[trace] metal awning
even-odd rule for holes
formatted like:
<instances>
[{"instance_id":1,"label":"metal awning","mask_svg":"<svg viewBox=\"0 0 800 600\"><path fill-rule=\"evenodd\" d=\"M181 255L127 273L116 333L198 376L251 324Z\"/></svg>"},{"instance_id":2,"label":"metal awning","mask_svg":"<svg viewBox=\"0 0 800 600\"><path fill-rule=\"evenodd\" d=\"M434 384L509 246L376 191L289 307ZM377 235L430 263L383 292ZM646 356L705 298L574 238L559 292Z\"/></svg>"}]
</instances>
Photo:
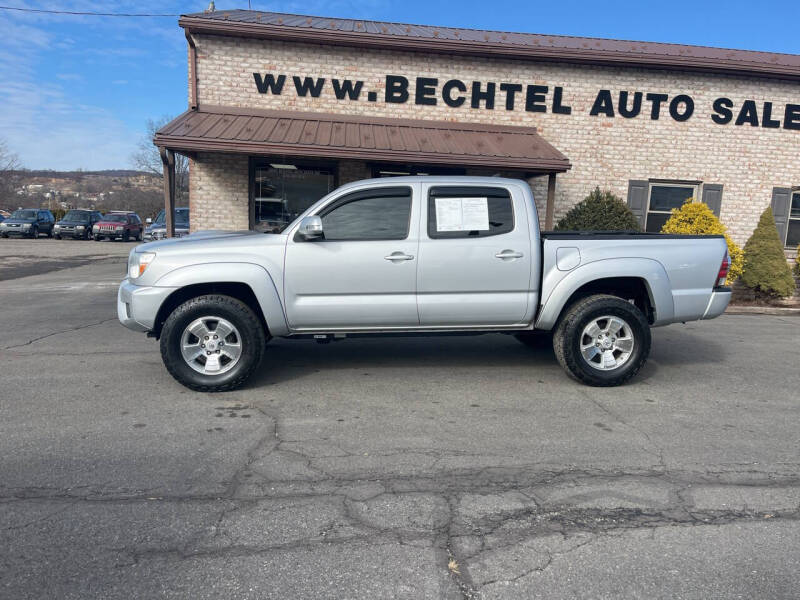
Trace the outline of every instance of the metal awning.
<instances>
[{"instance_id":1,"label":"metal awning","mask_svg":"<svg viewBox=\"0 0 800 600\"><path fill-rule=\"evenodd\" d=\"M310 112L251 110L217 107L202 107L184 113L158 131L153 141L157 146L182 153L205 152L218 152L254 155L280 155L407 163L522 170L532 174L565 172L571 166L567 158L539 135L534 127L485 125L481 124L336 115Z\"/></svg>"}]
</instances>

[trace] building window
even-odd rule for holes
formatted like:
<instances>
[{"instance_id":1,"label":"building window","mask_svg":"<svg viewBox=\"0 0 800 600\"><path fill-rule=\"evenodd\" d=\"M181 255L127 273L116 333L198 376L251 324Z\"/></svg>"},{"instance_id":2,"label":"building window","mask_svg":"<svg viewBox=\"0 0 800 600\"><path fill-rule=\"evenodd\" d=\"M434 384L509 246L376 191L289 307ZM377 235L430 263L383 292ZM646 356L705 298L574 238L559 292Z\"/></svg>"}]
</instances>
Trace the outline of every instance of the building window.
<instances>
[{"instance_id":1,"label":"building window","mask_svg":"<svg viewBox=\"0 0 800 600\"><path fill-rule=\"evenodd\" d=\"M792 193L790 204L790 208L785 246L793 248L800 245L800 191L796 191Z\"/></svg>"},{"instance_id":2,"label":"building window","mask_svg":"<svg viewBox=\"0 0 800 600\"><path fill-rule=\"evenodd\" d=\"M670 218L672 209L679 208L689 199L698 199L698 187L695 185L675 183L659 183L650 183L649 198L644 231L658 233L666 222Z\"/></svg>"},{"instance_id":3,"label":"building window","mask_svg":"<svg viewBox=\"0 0 800 600\"><path fill-rule=\"evenodd\" d=\"M463 168L449 167L416 166L412 165L398 164L394 165L390 164L376 164L371 165L372 177L376 178L401 176L424 175L431 175L452 176L465 175L467 171Z\"/></svg>"},{"instance_id":4,"label":"building window","mask_svg":"<svg viewBox=\"0 0 800 600\"><path fill-rule=\"evenodd\" d=\"M334 168L303 165L295 163L271 162L265 160L255 162L251 170L254 210L254 228L259 231L280 232L313 204L335 188Z\"/></svg>"}]
</instances>

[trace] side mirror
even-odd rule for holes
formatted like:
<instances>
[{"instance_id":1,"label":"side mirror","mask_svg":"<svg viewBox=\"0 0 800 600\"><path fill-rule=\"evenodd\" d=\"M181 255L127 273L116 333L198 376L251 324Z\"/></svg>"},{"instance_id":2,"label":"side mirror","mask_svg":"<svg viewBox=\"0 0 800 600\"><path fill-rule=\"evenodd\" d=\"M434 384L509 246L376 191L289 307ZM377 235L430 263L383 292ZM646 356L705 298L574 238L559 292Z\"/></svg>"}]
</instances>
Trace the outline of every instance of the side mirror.
<instances>
[{"instance_id":1,"label":"side mirror","mask_svg":"<svg viewBox=\"0 0 800 600\"><path fill-rule=\"evenodd\" d=\"M297 233L301 239L308 241L321 238L323 235L323 225L320 217L316 215L303 218L297 231Z\"/></svg>"},{"instance_id":2,"label":"side mirror","mask_svg":"<svg viewBox=\"0 0 800 600\"><path fill-rule=\"evenodd\" d=\"M146 218L146 224L148 225L152 224L152 218L148 218L150 217Z\"/></svg>"}]
</instances>

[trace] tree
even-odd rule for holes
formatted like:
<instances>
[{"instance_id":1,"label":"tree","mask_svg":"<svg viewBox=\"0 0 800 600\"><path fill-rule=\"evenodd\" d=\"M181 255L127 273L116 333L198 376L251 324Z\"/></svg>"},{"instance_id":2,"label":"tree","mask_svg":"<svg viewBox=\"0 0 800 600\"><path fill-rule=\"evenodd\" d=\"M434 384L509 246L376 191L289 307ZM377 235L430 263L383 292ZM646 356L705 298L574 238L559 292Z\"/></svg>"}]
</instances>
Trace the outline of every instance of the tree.
<instances>
[{"instance_id":1,"label":"tree","mask_svg":"<svg viewBox=\"0 0 800 600\"><path fill-rule=\"evenodd\" d=\"M598 186L582 201L571 209L556 225L555 230L588 231L640 231L640 226L635 216L621 199L607 191L601 191Z\"/></svg>"},{"instance_id":2,"label":"tree","mask_svg":"<svg viewBox=\"0 0 800 600\"><path fill-rule=\"evenodd\" d=\"M694 202L693 199L688 199L679 209L673 209L670 217L662 228L661 232L669 234L700 235L723 235L725 238L731 263L727 279L729 285L741 276L744 262L744 254L740 247L728 236L727 229L705 203Z\"/></svg>"},{"instance_id":3,"label":"tree","mask_svg":"<svg viewBox=\"0 0 800 600\"><path fill-rule=\"evenodd\" d=\"M795 283L783 249L783 245L776 230L773 213L769 206L762 215L756 228L744 248L745 257L742 281L746 286L768 296L777 297L784 297L791 296L795 289Z\"/></svg>"},{"instance_id":4,"label":"tree","mask_svg":"<svg viewBox=\"0 0 800 600\"><path fill-rule=\"evenodd\" d=\"M0 207L4 206L11 207L16 198L15 189L15 184L17 177L16 171L20 168L20 163L17 155L10 151L5 141L0 138Z\"/></svg>"},{"instance_id":5,"label":"tree","mask_svg":"<svg viewBox=\"0 0 800 600\"><path fill-rule=\"evenodd\" d=\"M131 161L135 168L159 176L163 176L163 165L159 150L153 143L153 138L158 130L172 120L172 117L165 116L157 120L151 119L146 120L146 130L139 142L136 150L131 157ZM185 204L184 199L188 199L188 185L189 165L187 156L175 153L176 201L180 204Z\"/></svg>"}]
</instances>

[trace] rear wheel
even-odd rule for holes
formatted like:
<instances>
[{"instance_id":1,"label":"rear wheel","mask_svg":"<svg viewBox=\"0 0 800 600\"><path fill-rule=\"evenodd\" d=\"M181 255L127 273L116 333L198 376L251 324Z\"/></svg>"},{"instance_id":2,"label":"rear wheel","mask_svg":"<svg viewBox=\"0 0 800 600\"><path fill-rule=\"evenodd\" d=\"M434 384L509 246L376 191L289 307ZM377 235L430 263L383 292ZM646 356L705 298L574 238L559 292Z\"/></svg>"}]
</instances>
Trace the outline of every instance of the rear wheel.
<instances>
[{"instance_id":1,"label":"rear wheel","mask_svg":"<svg viewBox=\"0 0 800 600\"><path fill-rule=\"evenodd\" d=\"M165 366L174 378L188 388L204 392L218 392L236 389L246 381L261 361L266 340L263 324L253 311L240 300L225 295L205 295L187 301L174 310L166 320L160 338L160 349Z\"/></svg>"},{"instance_id":2,"label":"rear wheel","mask_svg":"<svg viewBox=\"0 0 800 600\"><path fill-rule=\"evenodd\" d=\"M569 374L580 382L594 386L619 386L634 377L645 363L650 351L651 339L649 325L645 316L635 305L615 296L605 295L594 295L579 300L566 311L556 328L553 337L553 344L557 360Z\"/></svg>"}]
</instances>

